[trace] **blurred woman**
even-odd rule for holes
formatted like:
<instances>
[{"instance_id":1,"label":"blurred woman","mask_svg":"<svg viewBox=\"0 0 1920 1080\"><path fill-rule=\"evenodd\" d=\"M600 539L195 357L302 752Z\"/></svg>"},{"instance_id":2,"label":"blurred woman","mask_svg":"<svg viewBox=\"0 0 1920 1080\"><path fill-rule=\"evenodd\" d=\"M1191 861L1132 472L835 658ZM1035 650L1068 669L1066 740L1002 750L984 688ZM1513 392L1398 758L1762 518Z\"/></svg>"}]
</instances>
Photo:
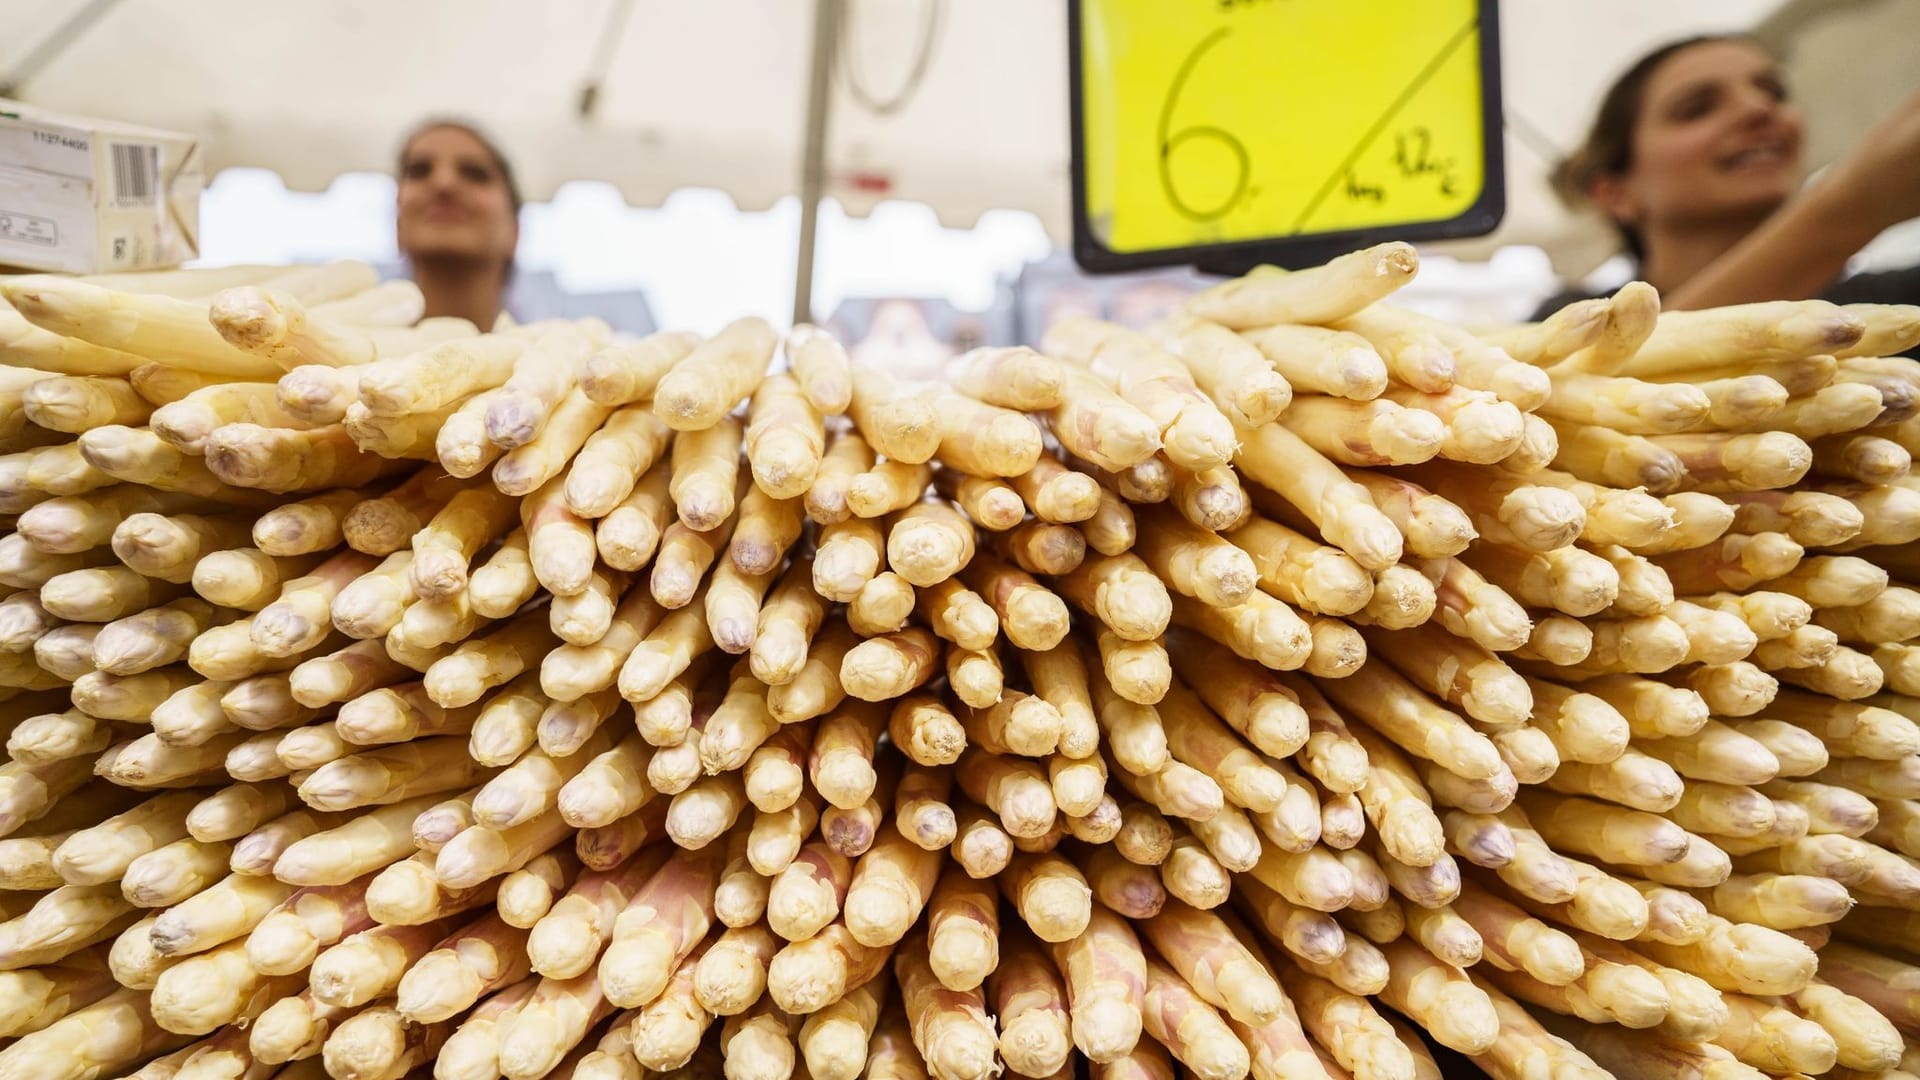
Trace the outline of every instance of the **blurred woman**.
<instances>
[{"instance_id":1,"label":"blurred woman","mask_svg":"<svg viewBox=\"0 0 1920 1080\"><path fill-rule=\"evenodd\" d=\"M397 244L426 300L425 315L464 317L483 329L492 327L505 309L505 293L512 273L521 201L509 163L499 149L472 127L461 122L437 120L417 128L403 144L398 167Z\"/></svg>"},{"instance_id":2,"label":"blurred woman","mask_svg":"<svg viewBox=\"0 0 1920 1080\"><path fill-rule=\"evenodd\" d=\"M1739 36L1714 36L1675 41L1643 57L1607 91L1586 142L1555 172L1556 189L1569 204L1594 206L1614 224L1639 277L1658 288L1667 308L1692 308L1766 300L1821 296L1841 302L1920 302L1920 267L1841 279L1849 258L1887 227L1920 215L1920 96L1910 98L1813 184L1803 187L1802 117L1789 98L1775 58L1754 41ZM1548 300L1540 315L1592 294L1571 291Z\"/></svg>"}]
</instances>

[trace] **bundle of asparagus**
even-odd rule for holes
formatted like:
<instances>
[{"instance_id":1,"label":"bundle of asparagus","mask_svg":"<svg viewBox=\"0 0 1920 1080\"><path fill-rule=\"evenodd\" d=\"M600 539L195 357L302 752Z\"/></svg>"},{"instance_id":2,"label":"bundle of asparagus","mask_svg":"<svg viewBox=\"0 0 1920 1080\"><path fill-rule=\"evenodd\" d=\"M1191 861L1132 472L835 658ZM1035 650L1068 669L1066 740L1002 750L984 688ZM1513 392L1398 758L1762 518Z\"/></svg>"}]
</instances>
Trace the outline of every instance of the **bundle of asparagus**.
<instances>
[{"instance_id":1,"label":"bundle of asparagus","mask_svg":"<svg viewBox=\"0 0 1920 1080\"><path fill-rule=\"evenodd\" d=\"M715 334L620 339L592 321L493 328L420 317L419 293L352 265L0 283L0 392L17 396L0 461L0 732L0 1077L641 1077L1072 1077L1083 1058L1099 1077L1437 1077L1436 1044L1498 1076L1904 1076L1920 1063L1920 918L1920 600L1917 364L1889 357L1920 343L1920 310L1803 303L1666 314L1643 285L1533 325L1468 331L1383 302L1418 269L1411 248L1386 244L1301 273L1258 272L1195 297L1185 314L1141 332L1076 320L1033 349L977 350L927 387L854 366L831 336L744 319Z\"/></svg>"}]
</instances>

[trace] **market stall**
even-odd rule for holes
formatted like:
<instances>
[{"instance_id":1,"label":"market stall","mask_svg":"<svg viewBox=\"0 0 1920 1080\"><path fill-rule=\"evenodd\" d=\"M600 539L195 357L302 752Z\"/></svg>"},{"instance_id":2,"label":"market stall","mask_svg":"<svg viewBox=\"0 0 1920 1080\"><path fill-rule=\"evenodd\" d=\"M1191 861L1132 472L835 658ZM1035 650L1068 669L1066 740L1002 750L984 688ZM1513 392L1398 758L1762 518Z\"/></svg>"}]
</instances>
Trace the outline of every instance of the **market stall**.
<instances>
[{"instance_id":1,"label":"market stall","mask_svg":"<svg viewBox=\"0 0 1920 1080\"><path fill-rule=\"evenodd\" d=\"M537 34L524 33L525 5L510 2L424 3L305 0L276 4L269 18L254 4L8 0L0 5L0 93L60 110L120 118L201 135L211 175L232 165L271 168L294 190L320 190L345 171L391 172L400 134L424 117L447 112L482 119L522 160L527 197L544 200L569 179L610 181L635 205L656 206L680 186L723 189L744 209L761 209L799 188L813 29L809 5L777 2L666 4L621 0L570 4L540 18ZM928 203L946 224L966 227L991 208L1031 210L1061 244L1069 235L1065 6L1057 0L854 1L848 4L826 138L827 193L858 214L885 198ZM1829 162L1907 87L1920 59L1920 36L1880 29L1903 16L1901 0L1696 0L1683 4L1646 0L1572 6L1552 0L1509 0L1500 10L1507 49L1509 211L1502 231L1461 250L1483 257L1500 244L1540 244L1566 276L1581 276L1605 256L1608 235L1592 221L1567 217L1544 180L1589 119L1594 89L1647 47L1685 34L1751 27L1781 53L1817 140L1811 160Z\"/></svg>"},{"instance_id":2,"label":"market stall","mask_svg":"<svg viewBox=\"0 0 1920 1080\"><path fill-rule=\"evenodd\" d=\"M0 1080L270 1080L1033 1077L1416 1080L1438 1076L1908 1079L1920 1061L1920 437L1920 306L1784 301L1675 311L1642 282L1527 324L1461 326L1395 302L1421 273L1415 247L1390 239L1308 266L1083 299L1061 288L1033 345L945 349L959 316L931 305L871 304L832 329L740 318L713 334L620 335L593 318L487 325L428 312L422 288L359 263L5 276L0 295ZM140 187L140 155L104 154L101 188ZM93 121L53 143L138 139Z\"/></svg>"}]
</instances>

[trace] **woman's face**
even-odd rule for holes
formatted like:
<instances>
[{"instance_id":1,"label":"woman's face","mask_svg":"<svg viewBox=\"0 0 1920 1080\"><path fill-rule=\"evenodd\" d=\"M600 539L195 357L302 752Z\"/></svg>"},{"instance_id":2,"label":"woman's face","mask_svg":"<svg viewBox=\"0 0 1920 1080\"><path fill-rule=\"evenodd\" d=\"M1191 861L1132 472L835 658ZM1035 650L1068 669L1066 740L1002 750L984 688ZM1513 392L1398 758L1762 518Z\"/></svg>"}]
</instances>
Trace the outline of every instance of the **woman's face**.
<instances>
[{"instance_id":1,"label":"woman's face","mask_svg":"<svg viewBox=\"0 0 1920 1080\"><path fill-rule=\"evenodd\" d=\"M411 140L404 153L398 187L397 245L410 258L451 258L505 262L511 258L517 242L517 220L505 180L489 151L473 134L459 127L445 126L426 129Z\"/></svg>"},{"instance_id":2,"label":"woman's face","mask_svg":"<svg viewBox=\"0 0 1920 1080\"><path fill-rule=\"evenodd\" d=\"M1643 230L1650 226L1683 227L1768 214L1793 195L1799 181L1802 128L1800 112L1788 103L1775 63L1760 47L1742 41L1715 41L1687 47L1659 64L1646 83L1633 135L1631 167L1624 176L1602 178L1594 194L1602 209L1617 220Z\"/></svg>"}]
</instances>

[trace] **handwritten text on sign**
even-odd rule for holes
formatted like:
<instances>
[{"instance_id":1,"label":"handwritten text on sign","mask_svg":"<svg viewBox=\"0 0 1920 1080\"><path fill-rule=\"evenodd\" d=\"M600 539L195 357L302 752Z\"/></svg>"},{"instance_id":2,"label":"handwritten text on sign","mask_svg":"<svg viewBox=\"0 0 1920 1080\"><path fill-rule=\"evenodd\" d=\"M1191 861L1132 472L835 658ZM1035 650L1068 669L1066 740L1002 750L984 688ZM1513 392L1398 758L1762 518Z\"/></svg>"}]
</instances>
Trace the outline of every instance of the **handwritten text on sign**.
<instances>
[{"instance_id":1,"label":"handwritten text on sign","mask_svg":"<svg viewBox=\"0 0 1920 1080\"><path fill-rule=\"evenodd\" d=\"M1485 184L1478 4L1473 0L1084 0L1082 90L1089 218L1104 247L1124 253L1449 220L1473 208Z\"/></svg>"}]
</instances>

